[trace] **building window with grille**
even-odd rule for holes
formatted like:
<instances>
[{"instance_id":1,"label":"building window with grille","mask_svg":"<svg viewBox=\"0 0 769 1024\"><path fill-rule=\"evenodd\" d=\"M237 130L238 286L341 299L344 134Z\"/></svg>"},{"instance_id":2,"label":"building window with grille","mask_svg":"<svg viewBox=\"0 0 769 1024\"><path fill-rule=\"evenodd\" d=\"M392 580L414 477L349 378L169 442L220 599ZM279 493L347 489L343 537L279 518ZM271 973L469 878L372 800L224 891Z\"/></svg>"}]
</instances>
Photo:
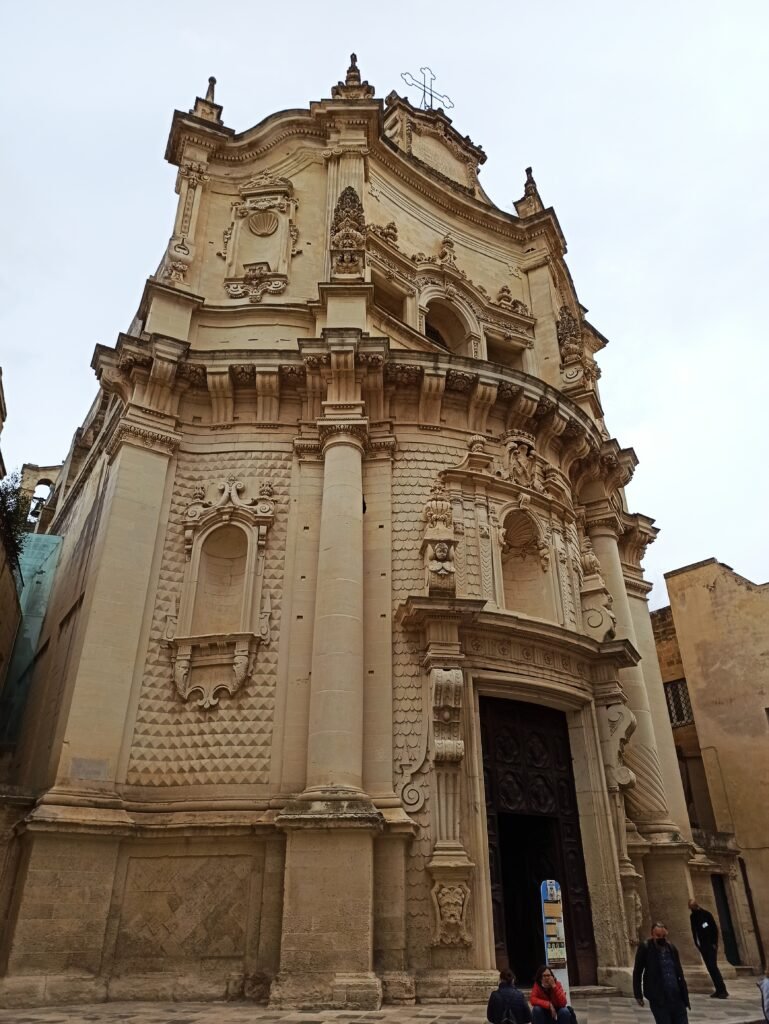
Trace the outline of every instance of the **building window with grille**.
<instances>
[{"instance_id":1,"label":"building window with grille","mask_svg":"<svg viewBox=\"0 0 769 1024\"><path fill-rule=\"evenodd\" d=\"M680 727L692 724L694 720L686 680L681 679L664 683L664 688L670 721L673 728Z\"/></svg>"}]
</instances>

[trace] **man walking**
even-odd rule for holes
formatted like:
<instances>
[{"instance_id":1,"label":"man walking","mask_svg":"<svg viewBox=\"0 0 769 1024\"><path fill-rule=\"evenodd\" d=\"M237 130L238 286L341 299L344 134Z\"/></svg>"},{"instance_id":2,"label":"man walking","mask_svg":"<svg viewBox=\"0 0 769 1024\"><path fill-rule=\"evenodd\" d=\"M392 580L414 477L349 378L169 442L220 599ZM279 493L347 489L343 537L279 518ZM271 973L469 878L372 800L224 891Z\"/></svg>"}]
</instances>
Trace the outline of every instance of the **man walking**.
<instances>
[{"instance_id":1,"label":"man walking","mask_svg":"<svg viewBox=\"0 0 769 1024\"><path fill-rule=\"evenodd\" d=\"M637 951L633 975L634 995L639 1006L643 1006L645 996L648 1000L656 1024L688 1024L687 1010L690 1006L687 985L682 971L679 954L675 946L667 941L667 928L662 922L656 922L652 927L651 938L640 944Z\"/></svg>"},{"instance_id":2,"label":"man walking","mask_svg":"<svg viewBox=\"0 0 769 1024\"><path fill-rule=\"evenodd\" d=\"M710 912L700 907L695 899L689 899L688 905L691 912L691 927L694 942L698 949L714 984L716 990L711 994L711 998L728 999L728 994L723 978L717 965L718 944L719 934L717 925L713 916Z\"/></svg>"}]
</instances>

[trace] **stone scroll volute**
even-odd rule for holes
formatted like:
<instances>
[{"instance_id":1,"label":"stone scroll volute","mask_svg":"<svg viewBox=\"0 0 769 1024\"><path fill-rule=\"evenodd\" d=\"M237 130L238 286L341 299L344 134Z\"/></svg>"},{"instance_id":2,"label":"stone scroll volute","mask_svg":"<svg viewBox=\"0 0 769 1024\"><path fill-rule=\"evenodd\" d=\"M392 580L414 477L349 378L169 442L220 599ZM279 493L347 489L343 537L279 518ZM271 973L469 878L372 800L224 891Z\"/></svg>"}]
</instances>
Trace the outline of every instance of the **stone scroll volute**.
<instances>
[{"instance_id":1,"label":"stone scroll volute","mask_svg":"<svg viewBox=\"0 0 769 1024\"><path fill-rule=\"evenodd\" d=\"M195 490L185 513L184 543L187 560L178 617L166 632L165 642L170 650L173 681L177 693L182 700L207 710L216 706L222 693L233 695L253 676L259 645L270 643L270 608L263 604L262 591L264 546L275 515L272 486L269 482L247 486L233 475L217 484L218 495L214 500L206 497L215 487L201 484ZM243 497L247 490L256 490L257 497Z\"/></svg>"}]
</instances>

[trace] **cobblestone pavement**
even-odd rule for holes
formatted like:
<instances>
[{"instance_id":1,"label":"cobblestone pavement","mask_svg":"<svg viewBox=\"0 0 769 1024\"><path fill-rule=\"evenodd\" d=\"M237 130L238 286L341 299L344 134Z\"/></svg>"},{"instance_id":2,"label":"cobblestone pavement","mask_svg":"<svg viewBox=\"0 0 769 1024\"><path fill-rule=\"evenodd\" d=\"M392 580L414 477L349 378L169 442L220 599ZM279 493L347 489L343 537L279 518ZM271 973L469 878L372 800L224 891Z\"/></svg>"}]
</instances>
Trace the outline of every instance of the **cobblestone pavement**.
<instances>
[{"instance_id":1,"label":"cobblestone pavement","mask_svg":"<svg viewBox=\"0 0 769 1024\"><path fill-rule=\"evenodd\" d=\"M411 1007L385 1007L377 1012L313 1011L275 1011L245 1003L148 1003L114 1002L94 1005L0 1010L0 1021L15 1024L380 1024L482 1024L485 1020L485 1006L453 1005L419 1005ZM730 983L731 999L722 1001L710 999L707 995L693 994L689 1024L763 1024L759 995L754 979L743 978ZM641 1008L630 998L601 996L593 998L575 998L574 1005L580 1024L654 1024L648 1006Z\"/></svg>"}]
</instances>

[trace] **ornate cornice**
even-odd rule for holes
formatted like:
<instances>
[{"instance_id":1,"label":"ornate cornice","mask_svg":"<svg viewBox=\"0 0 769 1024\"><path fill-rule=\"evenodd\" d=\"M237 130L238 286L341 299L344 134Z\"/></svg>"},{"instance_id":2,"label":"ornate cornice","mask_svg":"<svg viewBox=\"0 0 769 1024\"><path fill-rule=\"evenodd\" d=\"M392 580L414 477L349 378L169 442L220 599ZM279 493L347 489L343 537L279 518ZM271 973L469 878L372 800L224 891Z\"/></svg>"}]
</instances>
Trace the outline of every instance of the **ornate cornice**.
<instances>
[{"instance_id":1,"label":"ornate cornice","mask_svg":"<svg viewBox=\"0 0 769 1024\"><path fill-rule=\"evenodd\" d=\"M181 442L181 435L167 433L150 429L128 421L122 421L117 426L107 446L108 457L112 459L123 444L130 444L137 447L151 450L159 454L168 455L173 455Z\"/></svg>"}]
</instances>

